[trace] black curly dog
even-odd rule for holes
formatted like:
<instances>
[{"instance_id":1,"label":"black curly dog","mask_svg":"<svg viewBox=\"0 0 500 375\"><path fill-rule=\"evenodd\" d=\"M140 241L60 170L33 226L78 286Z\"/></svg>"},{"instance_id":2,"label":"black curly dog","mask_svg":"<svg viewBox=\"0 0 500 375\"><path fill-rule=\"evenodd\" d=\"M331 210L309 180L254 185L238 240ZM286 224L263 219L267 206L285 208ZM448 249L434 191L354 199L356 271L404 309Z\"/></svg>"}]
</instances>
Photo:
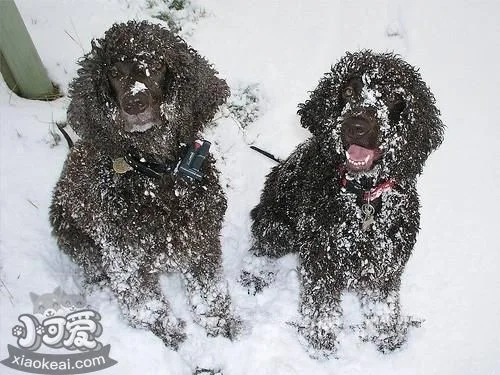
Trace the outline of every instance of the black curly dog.
<instances>
[{"instance_id":1,"label":"black curly dog","mask_svg":"<svg viewBox=\"0 0 500 375\"><path fill-rule=\"evenodd\" d=\"M206 327L208 334L232 337L238 324L230 311L230 299L222 273L220 233L226 202L212 158L208 157L202 165L203 179L199 181L180 175L176 169L188 146L193 145L199 134L228 96L229 90L225 82L218 78L208 62L182 40L159 26L143 22L131 22L112 26L102 39L92 42L92 51L83 57L77 77L70 86L71 103L68 110L68 123L81 138L72 148L54 192L50 218L60 248L82 267L86 282L109 287L118 299L123 314L132 325L149 329L175 349L185 337L183 322L172 315L168 302L160 289L159 276L165 272L180 272L183 276L196 321Z\"/></svg>"},{"instance_id":2,"label":"black curly dog","mask_svg":"<svg viewBox=\"0 0 500 375\"><path fill-rule=\"evenodd\" d=\"M294 251L299 254L301 287L299 332L311 355L322 357L334 353L339 332L343 327L342 312L339 304L343 290L359 294L364 319L362 337L373 342L384 352L396 349L404 343L409 326L418 324L400 314L399 290L402 272L414 246L419 228L419 202L416 190L416 181L429 154L441 144L444 130L434 98L416 69L392 54L378 54L368 51L347 54L323 77L307 101L298 107L302 126L310 130L313 136L294 151L287 160L274 168L268 176L259 204L251 212L254 242L252 250L257 255L278 257Z\"/></svg>"}]
</instances>

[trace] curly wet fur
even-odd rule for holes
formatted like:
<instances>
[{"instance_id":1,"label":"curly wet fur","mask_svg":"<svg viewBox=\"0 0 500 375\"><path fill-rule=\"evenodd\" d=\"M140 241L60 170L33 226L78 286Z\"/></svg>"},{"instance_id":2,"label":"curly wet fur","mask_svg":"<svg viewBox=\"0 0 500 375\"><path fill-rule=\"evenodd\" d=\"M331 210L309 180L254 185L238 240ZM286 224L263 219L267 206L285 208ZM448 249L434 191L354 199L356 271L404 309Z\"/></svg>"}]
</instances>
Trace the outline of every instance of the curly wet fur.
<instances>
[{"instance_id":1,"label":"curly wet fur","mask_svg":"<svg viewBox=\"0 0 500 375\"><path fill-rule=\"evenodd\" d=\"M433 95L421 78L417 70L393 54L377 54L370 51L363 51L356 53L349 53L325 74L307 101L298 107L302 125L314 135L294 151L287 160L274 168L268 176L259 204L251 211L254 254L276 257L292 252L299 253L301 288L300 306L301 320L298 324L300 337L313 356L327 356L335 352L338 334L343 327L342 312L339 302L343 291L353 291L359 295L364 319L361 336L376 343L380 350L387 351L400 347L405 340L408 328L417 323L400 314L399 291L402 272L414 246L419 228L419 203L415 183L429 154L440 145L443 135L443 127ZM342 136L342 123L348 110L341 92L355 76L363 82L362 103L376 109L379 127L378 142L382 155L372 170L363 173L347 172L346 178L369 188L392 179L396 181L396 186L371 203L376 209L375 222L366 232L361 228L364 217L362 209L363 202L359 195L342 187L343 167L346 162L346 146ZM395 94L401 95L406 105L398 117L390 113L390 102Z\"/></svg>"},{"instance_id":2,"label":"curly wet fur","mask_svg":"<svg viewBox=\"0 0 500 375\"><path fill-rule=\"evenodd\" d=\"M82 268L87 284L98 283L111 289L117 298L124 315L132 325L149 329L175 349L184 338L183 322L172 315L169 304L159 286L159 276L165 272L182 272L196 321L204 326L210 335L221 334L230 338L235 332L236 322L230 312L230 299L222 273L221 249L219 236L226 207L226 199L218 180L218 174L212 158L207 158L203 166L204 178L198 183L170 173L157 180L132 170L120 175L113 171L112 160L123 156L130 147L141 153L159 158L177 160L182 156L182 144L191 144L230 93L225 81L216 77L216 70L182 40L159 26L143 22L130 22L112 26L103 38L92 42L92 51L81 60L78 75L69 88L72 100L68 110L68 123L81 138L71 150L55 189L50 214L50 220L59 245ZM161 124L141 133L126 132L118 125L119 105L110 87L107 74L115 62L134 60L151 69L163 63L167 66L168 76L163 85Z\"/></svg>"}]
</instances>

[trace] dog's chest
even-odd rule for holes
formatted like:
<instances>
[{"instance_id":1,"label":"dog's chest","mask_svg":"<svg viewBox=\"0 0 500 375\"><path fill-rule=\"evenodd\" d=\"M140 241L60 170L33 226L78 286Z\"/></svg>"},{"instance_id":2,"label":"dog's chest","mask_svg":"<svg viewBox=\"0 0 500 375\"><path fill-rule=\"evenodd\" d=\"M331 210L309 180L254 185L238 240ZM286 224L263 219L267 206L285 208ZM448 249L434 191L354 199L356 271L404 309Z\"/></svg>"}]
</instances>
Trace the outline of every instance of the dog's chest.
<instances>
[{"instance_id":1,"label":"dog's chest","mask_svg":"<svg viewBox=\"0 0 500 375\"><path fill-rule=\"evenodd\" d=\"M224 196L218 184L214 184L211 177L207 184L187 181L175 176L166 176L162 179L149 178L132 171L122 175L116 174L108 164L109 160L104 158L101 162L84 166L80 162L77 169L73 164L69 165L67 177L76 186L71 197L72 217L76 224L103 247L116 246L120 248L127 247L155 252L155 247L173 251L191 236L189 232L202 232L202 224L207 218L212 222L219 222L225 207Z\"/></svg>"},{"instance_id":2,"label":"dog's chest","mask_svg":"<svg viewBox=\"0 0 500 375\"><path fill-rule=\"evenodd\" d=\"M195 216L206 209L206 200L210 198L202 186L198 186L193 183L174 177L162 180L140 177L126 179L121 176L113 176L113 183L103 188L101 192L101 198L104 207L108 207L116 221L122 225L146 232L154 232L156 227L160 227L164 230L170 228L171 231L178 231L187 222L195 222Z\"/></svg>"},{"instance_id":3,"label":"dog's chest","mask_svg":"<svg viewBox=\"0 0 500 375\"><path fill-rule=\"evenodd\" d=\"M391 192L383 195L373 202L359 202L355 195L341 192L327 205L323 205L323 209L317 210L313 216L314 221L313 228L321 228L319 235L323 238L323 242L326 252L336 259L355 259L366 257L373 259L378 259L392 253L405 239L406 220L411 214L408 209L407 198L395 192Z\"/></svg>"},{"instance_id":4,"label":"dog's chest","mask_svg":"<svg viewBox=\"0 0 500 375\"><path fill-rule=\"evenodd\" d=\"M354 195L346 193L340 193L336 205L337 220L332 221L332 235L335 239L345 234L356 242L375 245L386 239L394 236L393 230L399 221L408 214L404 198L400 194L394 193L389 193L385 194L373 201L361 201Z\"/></svg>"},{"instance_id":5,"label":"dog's chest","mask_svg":"<svg viewBox=\"0 0 500 375\"><path fill-rule=\"evenodd\" d=\"M417 219L411 209L407 197L396 192L383 194L377 201L363 204L373 204L373 209L368 214L353 194L339 194L332 207L331 211L335 217L330 217L330 225L324 234L323 250L326 257L334 269L344 269L347 283L358 283L364 280L372 284L378 280L384 280L394 273L401 273L413 246L415 237L408 234L414 232L410 229L412 221ZM367 215L371 216L370 221L367 226Z\"/></svg>"}]
</instances>

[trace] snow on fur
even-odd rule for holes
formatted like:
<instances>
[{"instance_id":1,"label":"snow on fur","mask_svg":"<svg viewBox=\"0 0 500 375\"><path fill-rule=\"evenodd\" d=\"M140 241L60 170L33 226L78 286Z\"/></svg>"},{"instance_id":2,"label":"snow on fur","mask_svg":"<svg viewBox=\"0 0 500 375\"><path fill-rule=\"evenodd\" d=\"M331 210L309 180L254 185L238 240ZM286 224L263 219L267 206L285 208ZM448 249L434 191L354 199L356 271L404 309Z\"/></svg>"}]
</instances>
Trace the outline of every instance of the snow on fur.
<instances>
[{"instance_id":1,"label":"snow on fur","mask_svg":"<svg viewBox=\"0 0 500 375\"><path fill-rule=\"evenodd\" d=\"M415 375L422 374L462 375L499 373L498 363L500 299L496 298L500 253L497 249L496 190L500 176L488 161L497 161L499 130L494 121L500 117L496 88L500 85L497 65L498 5L494 2L443 1L418 4L399 0L346 2L261 1L193 0L194 8L184 10L189 14L204 7L205 17L182 27L181 34L212 62L235 93L239 84L258 83L265 100L265 111L242 132L231 119L217 119L218 126L207 131L228 203L221 235L224 269L233 303L247 330L235 341L210 336L194 321L182 279L174 274L160 277L161 289L170 302L173 314L186 322L187 339L175 352L149 331L131 328L121 316L119 305L108 289L87 294L87 302L101 314L103 327L102 343L111 344L111 355L119 363L103 372L110 375L138 374L191 375L194 368L222 369L224 375L267 374ZM265 176L275 164L248 148L249 142L272 152L282 159L309 136L295 115L297 103L304 102L324 71L345 52L361 48L396 52L413 65L417 65L436 95L447 126L445 143L430 158L419 181L421 228L416 246L403 274L400 292L402 314L411 313L426 319L421 329L411 330L406 345L392 354L380 355L373 344L359 342L357 329L363 320L358 299L349 293L342 295L343 322L349 328L340 332L337 357L327 361L312 360L298 341L296 329L291 323L298 320L299 289L296 255L291 254L278 259L267 270L274 270L274 282L254 297L238 283L242 264L250 246L249 210L258 202ZM59 177L68 150L64 140L58 140L54 121L65 122L68 96L52 102L27 101L12 94L0 78L0 359L7 358L7 344L16 344L11 331L21 313L31 313L30 291L41 295L61 286L67 294L78 294L81 279L73 262L60 250L51 235L48 214L52 190ZM51 79L67 94L69 82L77 76L77 59L90 50L92 38L101 37L113 23L137 19L160 20L150 18L160 10L149 0L69 1L45 0L34 6L33 0L15 0ZM1 365L1 374L12 375L20 373ZM386 30L395 26L399 35L387 37ZM155 0L163 13L170 4ZM143 191L157 192L145 184ZM368 338L374 331L367 328Z\"/></svg>"}]
</instances>

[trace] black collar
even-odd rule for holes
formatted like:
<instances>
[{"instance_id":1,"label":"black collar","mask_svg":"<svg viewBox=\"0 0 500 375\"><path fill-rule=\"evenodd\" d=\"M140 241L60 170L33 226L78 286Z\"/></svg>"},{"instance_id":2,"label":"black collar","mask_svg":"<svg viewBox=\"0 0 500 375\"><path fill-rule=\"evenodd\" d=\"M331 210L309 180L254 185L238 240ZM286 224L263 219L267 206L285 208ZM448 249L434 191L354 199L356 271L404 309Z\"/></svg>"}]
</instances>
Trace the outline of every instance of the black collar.
<instances>
[{"instance_id":1,"label":"black collar","mask_svg":"<svg viewBox=\"0 0 500 375\"><path fill-rule=\"evenodd\" d=\"M151 178L160 178L168 174L177 174L187 179L201 181L203 177L202 167L208 154L211 143L205 140L197 140L189 147L185 146L183 152L180 153L184 155L176 161L167 160L164 162L150 161L153 159L132 151L127 152L125 156L113 160L113 170L119 174L123 174L129 171L133 170Z\"/></svg>"},{"instance_id":2,"label":"black collar","mask_svg":"<svg viewBox=\"0 0 500 375\"><path fill-rule=\"evenodd\" d=\"M161 163L149 161L143 157L134 156L133 152L128 152L123 158L126 163L133 169L138 172L148 177L153 178L160 178L166 174L174 173L180 159L174 162L165 161L165 163Z\"/></svg>"}]
</instances>

